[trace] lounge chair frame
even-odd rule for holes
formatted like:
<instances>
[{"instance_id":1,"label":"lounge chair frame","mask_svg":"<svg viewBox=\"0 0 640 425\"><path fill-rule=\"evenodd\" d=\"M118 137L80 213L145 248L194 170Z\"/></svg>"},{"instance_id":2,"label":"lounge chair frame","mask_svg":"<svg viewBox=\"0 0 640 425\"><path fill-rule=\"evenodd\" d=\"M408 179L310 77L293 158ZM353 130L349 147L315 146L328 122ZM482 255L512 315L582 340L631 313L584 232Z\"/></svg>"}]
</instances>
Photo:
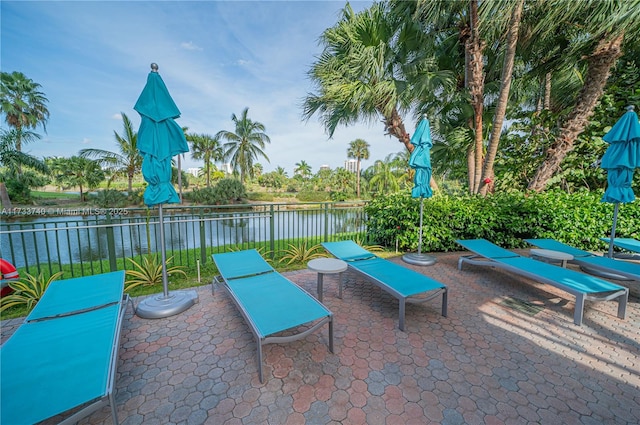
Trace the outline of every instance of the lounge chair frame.
<instances>
[{"instance_id":1,"label":"lounge chair frame","mask_svg":"<svg viewBox=\"0 0 640 425\"><path fill-rule=\"evenodd\" d=\"M502 269L512 273L526 278L553 286L575 296L574 323L579 326L582 324L584 312L585 301L604 301L617 300L618 304L617 318L626 319L626 309L629 292L627 288L607 282L620 288L612 291L591 293L580 290L573 286L567 285L561 282L522 268L513 266L503 261L504 260L519 258L524 258L536 263L536 267L543 268L550 267L557 268L559 273L566 272L573 275L575 273L576 277L585 276L578 272L561 268L561 267L522 256L514 252L505 250L509 255L494 257L496 256L488 257L479 253L461 256L458 261L458 269L462 270L463 264L467 263L476 266L492 267ZM472 249L466 246L462 240L457 240L459 244L472 251ZM483 242L491 244L488 240Z\"/></svg>"},{"instance_id":2,"label":"lounge chair frame","mask_svg":"<svg viewBox=\"0 0 640 425\"><path fill-rule=\"evenodd\" d=\"M396 298L399 302L399 311L398 315L399 329L405 332L405 318L406 304L423 304L441 295L442 299L441 315L447 317L448 295L448 291L447 286L429 278L433 283L438 283L442 286L436 289L430 288L418 294L406 296L394 288L390 282L386 282L358 267L363 262L370 260L379 260L386 261L394 266L401 267L411 272L415 273L416 277L422 279L427 277L416 272L410 269L383 259L371 253L367 256L352 258L343 258L337 257L346 262L349 270L353 271L363 276L384 291ZM321 243L326 250L334 255L331 250L330 243ZM342 292L342 280L339 281L339 286L340 295ZM354 243L353 241L342 241Z\"/></svg>"},{"instance_id":3,"label":"lounge chair frame","mask_svg":"<svg viewBox=\"0 0 640 425\"><path fill-rule=\"evenodd\" d=\"M604 277L609 279L622 280L640 281L640 265L622 260L613 259L605 256L599 256L587 251L581 250L553 239L525 239L526 242L537 247L569 253L575 257L569 263L576 264L583 270L589 273Z\"/></svg>"},{"instance_id":4,"label":"lounge chair frame","mask_svg":"<svg viewBox=\"0 0 640 425\"><path fill-rule=\"evenodd\" d=\"M333 314L323 306L327 312L327 316L313 321L314 323L308 328L300 332L285 336L275 336L273 335L286 330L291 330L292 328L278 330L272 334L266 335L262 333L257 325L253 320L249 311L242 301L229 285L229 281L235 281L273 273L277 275L294 286L315 301L315 298L305 290L287 279L275 270L271 269L263 272L231 277L230 278L220 275L214 277L212 284L212 291L214 291L216 286L220 286L224 287L241 314L248 325L253 335L256 342L258 375L261 383L264 383L263 368L263 346L267 344L276 344L293 342L304 338L328 324L328 330L329 336L328 347L330 352L334 353L334 339ZM309 324L310 322L298 323L298 326ZM212 257L216 259L215 253Z\"/></svg>"},{"instance_id":5,"label":"lounge chair frame","mask_svg":"<svg viewBox=\"0 0 640 425\"><path fill-rule=\"evenodd\" d=\"M94 366L99 370L106 370L104 388L99 397L87 400L73 407L60 411L53 407L46 412L39 412L31 417L39 421L46 420L45 413L54 416L67 414L76 411L58 423L65 425L76 423L109 404L113 423L118 425L117 406L115 398L115 386L122 331L127 304L132 301L128 294L123 294L124 271L53 282L21 326L2 348L11 350L2 354L16 359L15 351L25 347L25 342L30 345L37 344L39 340L33 341L33 336L49 332L52 324L67 323L60 328L63 332L55 335L62 345L65 341L77 340L79 335L85 335L89 329L86 325L72 326L79 320L83 321L101 320L114 319L110 343L111 345L107 364L101 363ZM18 415L25 420L23 409L27 406L5 406L4 409L11 409L2 413L3 418L10 421ZM102 284L103 281L114 282L106 292L100 288L94 292L88 291L79 296L74 296L82 285L88 286ZM31 382L38 374L29 379L29 368L21 368L19 382ZM13 388L24 391L29 390L21 385L15 388L13 383L5 381L8 397L21 396L9 392ZM59 369L65 358L75 359L70 352L69 357L59 358L55 355L49 362L55 362ZM32 398L31 403L47 403L51 400L36 400ZM41 352L46 357L47 350L51 346L43 346ZM76 368L76 363L72 362L66 369ZM40 382L39 386L48 389L46 382ZM53 384L51 391L61 390ZM59 301L68 297L68 304ZM68 370L68 374L76 374L75 370ZM42 375L42 369L35 372ZM13 337L19 338L12 342Z\"/></svg>"}]
</instances>

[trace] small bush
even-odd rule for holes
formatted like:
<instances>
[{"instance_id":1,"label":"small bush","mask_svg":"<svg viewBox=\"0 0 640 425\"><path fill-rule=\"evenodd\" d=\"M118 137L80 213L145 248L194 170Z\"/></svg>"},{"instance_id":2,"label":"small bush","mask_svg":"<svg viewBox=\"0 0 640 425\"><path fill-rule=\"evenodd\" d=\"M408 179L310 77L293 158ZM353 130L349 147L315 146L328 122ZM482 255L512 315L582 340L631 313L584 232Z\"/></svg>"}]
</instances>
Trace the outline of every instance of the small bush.
<instances>
[{"instance_id":1,"label":"small bush","mask_svg":"<svg viewBox=\"0 0 640 425\"><path fill-rule=\"evenodd\" d=\"M224 205L242 202L247 196L244 185L238 180L231 178L226 178L218 181L216 185L212 187L200 189L194 189L191 193L188 198L195 203L207 205Z\"/></svg>"},{"instance_id":2,"label":"small bush","mask_svg":"<svg viewBox=\"0 0 640 425\"><path fill-rule=\"evenodd\" d=\"M265 192L251 192L247 194L247 198L250 200L254 201L273 202L274 198L273 194Z\"/></svg>"},{"instance_id":3,"label":"small bush","mask_svg":"<svg viewBox=\"0 0 640 425\"><path fill-rule=\"evenodd\" d=\"M302 202L322 202L331 201L329 192L310 191L301 191L296 195L296 199Z\"/></svg>"},{"instance_id":4,"label":"small bush","mask_svg":"<svg viewBox=\"0 0 640 425\"><path fill-rule=\"evenodd\" d=\"M117 190L113 189L107 189L98 191L95 195L91 195L90 198L96 206L103 208L107 208L122 207L126 206L127 202L127 196L123 193Z\"/></svg>"}]
</instances>

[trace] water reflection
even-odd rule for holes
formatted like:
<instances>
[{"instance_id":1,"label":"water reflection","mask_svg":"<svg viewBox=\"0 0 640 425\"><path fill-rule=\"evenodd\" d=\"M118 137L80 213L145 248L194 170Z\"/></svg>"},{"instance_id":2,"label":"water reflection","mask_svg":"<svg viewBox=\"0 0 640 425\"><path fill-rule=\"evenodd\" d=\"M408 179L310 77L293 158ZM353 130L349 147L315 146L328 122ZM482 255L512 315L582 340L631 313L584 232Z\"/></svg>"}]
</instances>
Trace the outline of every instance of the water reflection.
<instances>
[{"instance_id":1,"label":"water reflection","mask_svg":"<svg viewBox=\"0 0 640 425\"><path fill-rule=\"evenodd\" d=\"M33 266L50 263L65 264L82 263L108 259L110 249L118 259L160 251L159 225L157 218L142 214L114 217L92 216L32 218L0 223L0 255L18 267ZM212 213L199 216L188 214L165 214L165 244L168 251L227 245L243 246L257 242L314 237L343 232L356 232L364 230L364 213L361 209L303 210L282 210L272 212L256 212Z\"/></svg>"}]
</instances>

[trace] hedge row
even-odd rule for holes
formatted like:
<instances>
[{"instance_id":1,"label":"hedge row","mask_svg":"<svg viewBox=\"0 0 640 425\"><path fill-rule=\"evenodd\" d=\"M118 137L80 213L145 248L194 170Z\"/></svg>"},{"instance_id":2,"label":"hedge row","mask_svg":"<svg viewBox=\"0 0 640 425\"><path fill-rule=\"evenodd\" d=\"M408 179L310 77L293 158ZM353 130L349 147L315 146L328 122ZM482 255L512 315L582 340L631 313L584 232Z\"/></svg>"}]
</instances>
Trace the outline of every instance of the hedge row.
<instances>
[{"instance_id":1,"label":"hedge row","mask_svg":"<svg viewBox=\"0 0 640 425\"><path fill-rule=\"evenodd\" d=\"M467 239L484 238L506 248L524 248L530 246L522 239L529 238L553 238L586 250L603 251L607 246L600 238L610 236L613 218L613 204L599 202L603 193L585 192L569 194L564 192L526 193L502 193L485 197L475 196L452 197L445 195L437 195L423 201L423 223L422 252L460 251L461 247L455 243L455 239ZM369 238L376 243L391 247L397 243L400 250L415 251L418 246L419 233L420 201L405 194L396 194L375 199L367 205ZM640 239L640 200L629 204L620 204L615 236Z\"/></svg>"}]
</instances>

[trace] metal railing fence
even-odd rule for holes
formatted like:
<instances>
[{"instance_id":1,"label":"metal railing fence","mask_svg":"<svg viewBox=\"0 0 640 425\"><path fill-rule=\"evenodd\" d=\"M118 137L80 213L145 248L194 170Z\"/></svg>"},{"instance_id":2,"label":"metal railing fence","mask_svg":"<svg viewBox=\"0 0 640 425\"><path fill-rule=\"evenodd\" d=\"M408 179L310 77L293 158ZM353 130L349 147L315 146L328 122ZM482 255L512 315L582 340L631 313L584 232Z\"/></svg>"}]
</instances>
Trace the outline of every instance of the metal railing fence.
<instances>
[{"instance_id":1,"label":"metal railing fence","mask_svg":"<svg viewBox=\"0 0 640 425\"><path fill-rule=\"evenodd\" d=\"M157 209L135 208L99 208L57 209L23 209L13 214L4 214L0 223L0 256L30 274L43 273L51 274L64 269L67 277L84 276L132 267L128 259L136 260L147 253L160 253ZM363 204L324 203L282 204L273 203L217 206L163 206L167 258L173 257L172 265L193 266L211 261L210 254L233 249L262 248L263 254L273 257L289 248L289 244L298 245L306 242L308 247L322 242L348 237L366 239L366 219Z\"/></svg>"}]
</instances>

